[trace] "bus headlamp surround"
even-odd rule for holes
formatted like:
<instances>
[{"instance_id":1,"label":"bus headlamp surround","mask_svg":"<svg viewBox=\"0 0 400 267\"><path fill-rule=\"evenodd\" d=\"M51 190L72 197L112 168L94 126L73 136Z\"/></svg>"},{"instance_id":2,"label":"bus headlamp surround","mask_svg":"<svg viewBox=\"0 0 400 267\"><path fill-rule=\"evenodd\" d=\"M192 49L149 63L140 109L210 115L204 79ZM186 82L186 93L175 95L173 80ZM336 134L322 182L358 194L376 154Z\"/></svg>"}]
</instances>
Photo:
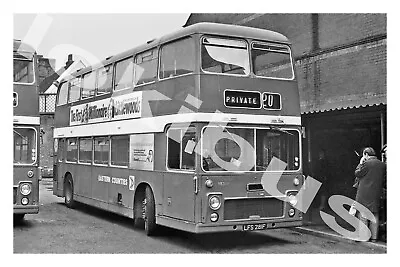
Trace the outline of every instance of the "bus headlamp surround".
<instances>
[{"instance_id":1,"label":"bus headlamp surround","mask_svg":"<svg viewBox=\"0 0 400 267\"><path fill-rule=\"evenodd\" d=\"M25 196L30 194L31 192L31 185L27 183L25 183L20 186L20 190L21 194Z\"/></svg>"},{"instance_id":2,"label":"bus headlamp surround","mask_svg":"<svg viewBox=\"0 0 400 267\"><path fill-rule=\"evenodd\" d=\"M34 172L31 170L29 170L27 174L28 177L31 178L34 176Z\"/></svg>"},{"instance_id":3,"label":"bus headlamp surround","mask_svg":"<svg viewBox=\"0 0 400 267\"><path fill-rule=\"evenodd\" d=\"M216 210L220 208L221 204L221 201L219 196L213 195L215 196L211 196L209 200L209 206L212 210Z\"/></svg>"}]
</instances>

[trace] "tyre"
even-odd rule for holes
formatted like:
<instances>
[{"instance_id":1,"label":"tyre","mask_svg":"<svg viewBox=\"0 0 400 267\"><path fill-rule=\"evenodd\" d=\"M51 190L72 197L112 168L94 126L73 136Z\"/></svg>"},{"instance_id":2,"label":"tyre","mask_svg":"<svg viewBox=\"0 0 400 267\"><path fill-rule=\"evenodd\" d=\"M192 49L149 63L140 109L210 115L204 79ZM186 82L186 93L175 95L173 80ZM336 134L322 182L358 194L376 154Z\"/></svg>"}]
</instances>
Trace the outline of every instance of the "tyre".
<instances>
[{"instance_id":1,"label":"tyre","mask_svg":"<svg viewBox=\"0 0 400 267\"><path fill-rule=\"evenodd\" d=\"M144 212L144 208L143 204L144 200L144 191L138 191L137 194L137 196L135 196L134 207L134 224L133 224L135 228L143 229L144 225L144 216L145 218Z\"/></svg>"},{"instance_id":2,"label":"tyre","mask_svg":"<svg viewBox=\"0 0 400 267\"><path fill-rule=\"evenodd\" d=\"M14 222L19 222L23 220L25 215L26 214L14 214L13 218L14 216Z\"/></svg>"},{"instance_id":3,"label":"tyre","mask_svg":"<svg viewBox=\"0 0 400 267\"><path fill-rule=\"evenodd\" d=\"M75 202L73 198L73 184L72 179L69 175L65 181L64 185L64 189L65 203L67 207L72 209L73 208L75 207Z\"/></svg>"},{"instance_id":4,"label":"tyre","mask_svg":"<svg viewBox=\"0 0 400 267\"><path fill-rule=\"evenodd\" d=\"M148 185L145 190L145 197L142 204L143 204L143 214L145 233L146 231L147 236L151 236L156 234L157 232L157 228L155 214L155 203L154 196L150 187Z\"/></svg>"}]
</instances>

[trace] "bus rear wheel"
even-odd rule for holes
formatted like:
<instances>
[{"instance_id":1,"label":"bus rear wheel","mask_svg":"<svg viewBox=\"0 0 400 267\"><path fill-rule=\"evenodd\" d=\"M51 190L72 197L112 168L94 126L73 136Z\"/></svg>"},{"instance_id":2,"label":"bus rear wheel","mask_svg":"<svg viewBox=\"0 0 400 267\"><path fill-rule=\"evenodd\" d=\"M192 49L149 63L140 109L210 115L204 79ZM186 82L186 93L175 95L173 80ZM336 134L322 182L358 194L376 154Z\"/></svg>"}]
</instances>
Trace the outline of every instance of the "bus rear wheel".
<instances>
[{"instance_id":1,"label":"bus rear wheel","mask_svg":"<svg viewBox=\"0 0 400 267\"><path fill-rule=\"evenodd\" d=\"M157 224L156 226L155 211L155 203L154 196L150 187L148 185L145 190L145 197L142 204L143 206L143 214L142 214L144 221L144 226L147 236L151 236L156 234L158 229Z\"/></svg>"},{"instance_id":2,"label":"bus rear wheel","mask_svg":"<svg viewBox=\"0 0 400 267\"><path fill-rule=\"evenodd\" d=\"M75 204L75 202L73 198L73 184L72 180L70 176L69 175L65 181L64 185L64 189L65 203L68 208L74 208Z\"/></svg>"}]
</instances>

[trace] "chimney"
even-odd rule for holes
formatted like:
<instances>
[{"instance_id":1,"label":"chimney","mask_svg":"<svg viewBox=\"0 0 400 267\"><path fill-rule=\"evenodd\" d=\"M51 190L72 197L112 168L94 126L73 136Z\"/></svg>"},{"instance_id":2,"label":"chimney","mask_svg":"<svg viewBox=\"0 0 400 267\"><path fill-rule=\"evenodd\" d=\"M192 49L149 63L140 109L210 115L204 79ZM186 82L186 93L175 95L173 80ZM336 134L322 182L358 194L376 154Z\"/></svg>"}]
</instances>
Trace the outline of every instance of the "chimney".
<instances>
[{"instance_id":1,"label":"chimney","mask_svg":"<svg viewBox=\"0 0 400 267\"><path fill-rule=\"evenodd\" d=\"M67 68L74 62L73 59L73 55L71 54L68 55L68 60L66 62L65 67Z\"/></svg>"}]
</instances>

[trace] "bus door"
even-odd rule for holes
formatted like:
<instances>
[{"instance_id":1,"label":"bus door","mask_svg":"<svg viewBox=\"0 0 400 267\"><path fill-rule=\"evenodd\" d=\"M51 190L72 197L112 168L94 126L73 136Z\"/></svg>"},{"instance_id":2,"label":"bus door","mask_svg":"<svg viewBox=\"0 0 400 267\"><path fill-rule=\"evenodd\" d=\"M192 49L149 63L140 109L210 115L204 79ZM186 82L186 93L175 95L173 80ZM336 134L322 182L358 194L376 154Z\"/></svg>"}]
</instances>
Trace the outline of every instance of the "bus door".
<instances>
[{"instance_id":1,"label":"bus door","mask_svg":"<svg viewBox=\"0 0 400 267\"><path fill-rule=\"evenodd\" d=\"M196 154L194 150L196 131L194 127L190 127L185 133L183 129L169 129L167 132L167 171L164 175L164 189L163 191L164 215L167 216L189 221L194 221L195 207L195 190L194 186L195 168L195 162Z\"/></svg>"}]
</instances>

